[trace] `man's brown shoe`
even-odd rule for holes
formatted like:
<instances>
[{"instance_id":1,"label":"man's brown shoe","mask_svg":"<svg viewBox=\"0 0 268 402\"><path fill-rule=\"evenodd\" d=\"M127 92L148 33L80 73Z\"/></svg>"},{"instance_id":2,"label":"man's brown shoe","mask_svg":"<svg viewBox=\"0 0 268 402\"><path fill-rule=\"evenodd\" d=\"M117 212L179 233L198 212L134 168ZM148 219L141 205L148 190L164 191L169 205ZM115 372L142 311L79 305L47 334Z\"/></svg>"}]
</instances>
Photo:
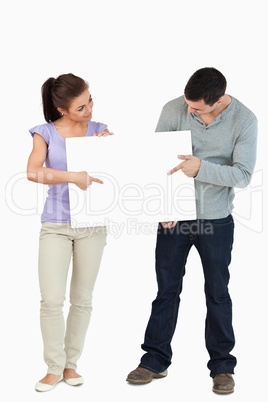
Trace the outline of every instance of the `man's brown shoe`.
<instances>
[{"instance_id":1,"label":"man's brown shoe","mask_svg":"<svg viewBox=\"0 0 268 402\"><path fill-rule=\"evenodd\" d=\"M130 372L126 380L127 381L133 384L146 384L151 382L153 378L158 379L163 378L167 376L167 370L161 373L155 373L151 371L141 367L137 367L134 371Z\"/></svg>"},{"instance_id":2,"label":"man's brown shoe","mask_svg":"<svg viewBox=\"0 0 268 402\"><path fill-rule=\"evenodd\" d=\"M224 373L223 374L219 374L214 377L213 380L214 385L213 387L213 391L216 393L222 394L226 394L234 392L234 386L235 384L233 379L232 374Z\"/></svg>"}]
</instances>

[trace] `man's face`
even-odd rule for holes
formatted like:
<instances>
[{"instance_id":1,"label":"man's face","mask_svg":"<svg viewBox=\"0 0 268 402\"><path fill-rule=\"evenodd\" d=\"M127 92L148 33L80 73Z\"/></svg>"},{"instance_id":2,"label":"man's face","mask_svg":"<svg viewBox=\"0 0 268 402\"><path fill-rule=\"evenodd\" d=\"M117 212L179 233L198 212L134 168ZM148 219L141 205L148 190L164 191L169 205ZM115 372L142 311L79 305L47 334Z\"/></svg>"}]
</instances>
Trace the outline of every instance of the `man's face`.
<instances>
[{"instance_id":1,"label":"man's face","mask_svg":"<svg viewBox=\"0 0 268 402\"><path fill-rule=\"evenodd\" d=\"M188 111L189 113L193 113L197 115L207 114L213 112L222 102L222 98L221 98L211 106L206 104L205 103L203 99L198 101L189 101L184 95L185 102L187 103L188 107Z\"/></svg>"}]
</instances>

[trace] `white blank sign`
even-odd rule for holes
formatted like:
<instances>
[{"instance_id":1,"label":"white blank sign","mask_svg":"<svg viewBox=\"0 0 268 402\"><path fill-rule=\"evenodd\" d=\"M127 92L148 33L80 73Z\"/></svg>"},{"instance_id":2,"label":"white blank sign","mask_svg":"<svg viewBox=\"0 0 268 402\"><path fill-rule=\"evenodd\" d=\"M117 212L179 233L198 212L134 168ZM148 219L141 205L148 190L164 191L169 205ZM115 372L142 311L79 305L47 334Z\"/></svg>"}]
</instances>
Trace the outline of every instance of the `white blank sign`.
<instances>
[{"instance_id":1,"label":"white blank sign","mask_svg":"<svg viewBox=\"0 0 268 402\"><path fill-rule=\"evenodd\" d=\"M72 227L95 226L109 226L110 224L123 222L130 225L151 224L167 221L190 220L196 219L194 179L188 178L181 170L168 177L167 172L181 162L176 155L192 154L191 137L191 131L180 131L176 132L161 132L146 134L143 139L116 135L104 137L83 137L66 139L67 163L68 171L87 171L89 175L101 179L105 184L93 183L85 192L73 184L69 184L70 206Z\"/></svg>"}]
</instances>

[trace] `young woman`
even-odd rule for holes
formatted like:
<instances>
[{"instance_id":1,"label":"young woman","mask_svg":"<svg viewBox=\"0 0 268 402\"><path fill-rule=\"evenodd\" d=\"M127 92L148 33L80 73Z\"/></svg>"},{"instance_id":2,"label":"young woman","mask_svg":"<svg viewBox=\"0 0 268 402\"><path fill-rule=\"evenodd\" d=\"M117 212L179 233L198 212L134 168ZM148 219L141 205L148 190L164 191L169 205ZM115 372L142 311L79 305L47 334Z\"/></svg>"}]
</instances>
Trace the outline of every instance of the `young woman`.
<instances>
[{"instance_id":1,"label":"young woman","mask_svg":"<svg viewBox=\"0 0 268 402\"><path fill-rule=\"evenodd\" d=\"M110 135L106 125L91 121L93 105L93 101L88 88L88 83L79 77L72 74L64 74L56 78L50 78L42 85L42 96L44 117L48 123L33 127L30 131L33 138L33 149L29 157L27 169L27 176L30 181L49 185L48 195L41 218L42 225L39 244L39 280L41 295L41 308L40 312L41 328L44 346L44 358L48 367L47 375L36 384L35 389L39 391L47 391L52 389L56 383L64 379L69 385L78 385L83 383L83 378L76 372L78 360L82 352L85 337L89 322L92 309L92 294L106 240L106 227L100 227L76 229L71 228L68 183L73 183L82 190L86 190L89 185L102 185L102 181L89 175L85 172L67 172L65 139L69 137L98 136ZM65 332L65 327L62 309L65 298L67 275L71 257L73 257L73 267L70 292L70 308Z\"/></svg>"}]
</instances>

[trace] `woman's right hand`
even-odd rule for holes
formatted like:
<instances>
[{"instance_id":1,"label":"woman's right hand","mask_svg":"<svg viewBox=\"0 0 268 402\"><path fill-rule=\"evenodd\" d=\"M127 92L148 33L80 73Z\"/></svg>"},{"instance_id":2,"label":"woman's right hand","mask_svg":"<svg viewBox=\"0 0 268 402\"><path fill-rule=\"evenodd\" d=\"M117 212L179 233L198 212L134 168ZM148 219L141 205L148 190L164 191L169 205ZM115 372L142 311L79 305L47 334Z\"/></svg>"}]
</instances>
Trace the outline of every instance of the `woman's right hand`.
<instances>
[{"instance_id":1,"label":"woman's right hand","mask_svg":"<svg viewBox=\"0 0 268 402\"><path fill-rule=\"evenodd\" d=\"M85 190L94 182L101 184L103 184L103 181L99 179L89 176L87 172L86 171L82 171L80 172L73 172L73 178L72 182L78 187L83 190Z\"/></svg>"}]
</instances>

